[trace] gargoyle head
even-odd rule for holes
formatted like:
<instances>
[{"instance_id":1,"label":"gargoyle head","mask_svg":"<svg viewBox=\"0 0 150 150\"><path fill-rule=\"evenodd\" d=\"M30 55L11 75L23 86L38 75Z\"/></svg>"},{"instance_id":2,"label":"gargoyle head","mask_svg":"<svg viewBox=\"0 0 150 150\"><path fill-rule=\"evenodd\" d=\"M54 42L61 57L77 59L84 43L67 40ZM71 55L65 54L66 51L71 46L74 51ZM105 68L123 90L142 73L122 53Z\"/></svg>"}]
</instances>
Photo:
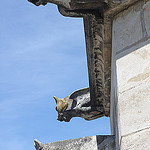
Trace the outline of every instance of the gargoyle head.
<instances>
[{"instance_id":1,"label":"gargoyle head","mask_svg":"<svg viewBox=\"0 0 150 150\"><path fill-rule=\"evenodd\" d=\"M47 0L27 0L30 2L36 5L36 6L43 5L45 6L47 4Z\"/></svg>"},{"instance_id":2,"label":"gargoyle head","mask_svg":"<svg viewBox=\"0 0 150 150\"><path fill-rule=\"evenodd\" d=\"M69 115L68 116L68 112L66 110L68 106L68 102L64 99L66 98L60 99L56 97L54 97L54 98L56 102L56 110L58 113L58 115L57 120L62 121L69 122L72 117Z\"/></svg>"}]
</instances>

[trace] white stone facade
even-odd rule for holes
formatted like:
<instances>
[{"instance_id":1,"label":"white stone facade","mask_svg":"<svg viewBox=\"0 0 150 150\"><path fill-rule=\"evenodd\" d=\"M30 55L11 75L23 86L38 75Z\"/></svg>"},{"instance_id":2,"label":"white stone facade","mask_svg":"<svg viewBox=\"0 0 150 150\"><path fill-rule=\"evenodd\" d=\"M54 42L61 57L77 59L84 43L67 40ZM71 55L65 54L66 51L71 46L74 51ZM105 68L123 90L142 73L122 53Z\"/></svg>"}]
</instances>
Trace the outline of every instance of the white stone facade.
<instances>
[{"instance_id":1,"label":"white stone facade","mask_svg":"<svg viewBox=\"0 0 150 150\"><path fill-rule=\"evenodd\" d=\"M111 104L111 119L112 133L116 134L117 150L150 150L150 144L148 139L150 139L150 77L150 1L146 1L142 0L127 9L126 9L115 16L113 20L113 28L112 35L113 33L112 46L112 52L113 50L112 59L112 81Z\"/></svg>"}]
</instances>

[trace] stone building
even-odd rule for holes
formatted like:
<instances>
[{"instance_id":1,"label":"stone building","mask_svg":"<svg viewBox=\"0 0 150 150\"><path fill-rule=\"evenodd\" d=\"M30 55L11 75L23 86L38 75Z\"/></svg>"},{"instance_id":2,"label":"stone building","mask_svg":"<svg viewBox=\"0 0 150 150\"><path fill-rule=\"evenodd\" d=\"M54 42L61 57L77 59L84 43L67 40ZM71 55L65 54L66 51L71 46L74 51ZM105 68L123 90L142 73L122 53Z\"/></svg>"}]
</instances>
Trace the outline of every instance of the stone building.
<instances>
[{"instance_id":1,"label":"stone building","mask_svg":"<svg viewBox=\"0 0 150 150\"><path fill-rule=\"evenodd\" d=\"M90 103L88 111L81 106L80 109L81 109L80 114L77 109L75 115L74 111L71 115L66 112L65 113L71 117L78 116L90 120L104 116L110 117L112 135L108 136L98 136L88 137L72 140L43 144L36 140L35 141L35 146L37 150L79 150L126 150L149 150L150 148L149 140L150 136L150 57L150 0L46 0L27 0L38 6L39 4L46 5L48 2L57 4L59 10L62 15L72 17L82 17L84 20L85 35L88 63L89 81ZM81 91L78 95L84 95ZM83 99L82 103L87 104Z\"/></svg>"}]
</instances>

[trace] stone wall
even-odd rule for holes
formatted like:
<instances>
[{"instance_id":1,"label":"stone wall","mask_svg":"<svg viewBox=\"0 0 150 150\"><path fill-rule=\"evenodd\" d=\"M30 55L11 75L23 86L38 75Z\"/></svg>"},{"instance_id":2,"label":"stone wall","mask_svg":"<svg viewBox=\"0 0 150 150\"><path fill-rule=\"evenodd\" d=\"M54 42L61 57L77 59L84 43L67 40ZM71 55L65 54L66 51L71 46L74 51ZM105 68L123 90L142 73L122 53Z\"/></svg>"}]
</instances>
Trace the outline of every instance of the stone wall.
<instances>
[{"instance_id":1,"label":"stone wall","mask_svg":"<svg viewBox=\"0 0 150 150\"><path fill-rule=\"evenodd\" d=\"M112 57L112 72L111 111L111 119L112 133L116 135L117 147L118 150L150 150L150 144L148 139L150 138L150 85L150 1L143 0L138 2L132 6L116 15L113 20L113 27L112 32L113 36L112 45Z\"/></svg>"}]
</instances>

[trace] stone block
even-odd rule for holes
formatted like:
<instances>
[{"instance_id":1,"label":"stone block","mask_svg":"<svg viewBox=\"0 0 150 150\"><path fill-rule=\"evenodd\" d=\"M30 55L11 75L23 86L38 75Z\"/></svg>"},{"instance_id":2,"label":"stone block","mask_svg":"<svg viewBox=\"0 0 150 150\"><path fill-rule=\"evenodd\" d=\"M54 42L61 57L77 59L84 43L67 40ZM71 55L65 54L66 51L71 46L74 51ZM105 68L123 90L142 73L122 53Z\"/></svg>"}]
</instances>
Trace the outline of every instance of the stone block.
<instances>
[{"instance_id":1,"label":"stone block","mask_svg":"<svg viewBox=\"0 0 150 150\"><path fill-rule=\"evenodd\" d=\"M140 4L137 4L123 11L117 15L115 17L113 21L113 49L117 52L118 52L123 49L130 46L135 43L142 39L143 37L142 33L141 18L141 8Z\"/></svg>"},{"instance_id":2,"label":"stone block","mask_svg":"<svg viewBox=\"0 0 150 150\"><path fill-rule=\"evenodd\" d=\"M115 150L115 137L113 136L93 136L89 137L86 137L75 139L68 140L55 142L44 144L43 144L37 140L35 140L35 146L36 150Z\"/></svg>"},{"instance_id":3,"label":"stone block","mask_svg":"<svg viewBox=\"0 0 150 150\"><path fill-rule=\"evenodd\" d=\"M124 137L122 137L121 144L121 149L124 150L150 150L150 141L149 143L150 135L150 129L147 129L140 131Z\"/></svg>"},{"instance_id":4,"label":"stone block","mask_svg":"<svg viewBox=\"0 0 150 150\"><path fill-rule=\"evenodd\" d=\"M149 80L144 84L126 91L118 96L119 101L118 102L119 113L120 125L120 131L122 136L133 133L134 132L150 127L150 114L149 116L150 110L150 77Z\"/></svg>"},{"instance_id":5,"label":"stone block","mask_svg":"<svg viewBox=\"0 0 150 150\"><path fill-rule=\"evenodd\" d=\"M117 107L117 114L119 122L118 125L119 130L119 134L122 136L136 132L145 128L146 128L150 127L150 117L149 113L150 99L150 44L146 44L142 47L143 43L141 43L141 48L140 48L125 56L121 58L116 61L117 71L118 93L118 101L116 101Z\"/></svg>"},{"instance_id":6,"label":"stone block","mask_svg":"<svg viewBox=\"0 0 150 150\"><path fill-rule=\"evenodd\" d=\"M117 60L117 69L118 87L118 91L120 94L128 90L141 85L148 81L150 77L150 44L148 44L143 47L121 58Z\"/></svg>"},{"instance_id":7,"label":"stone block","mask_svg":"<svg viewBox=\"0 0 150 150\"><path fill-rule=\"evenodd\" d=\"M146 29L146 31L150 37L150 1L149 1L145 3L143 7L144 15L144 21Z\"/></svg>"}]
</instances>

